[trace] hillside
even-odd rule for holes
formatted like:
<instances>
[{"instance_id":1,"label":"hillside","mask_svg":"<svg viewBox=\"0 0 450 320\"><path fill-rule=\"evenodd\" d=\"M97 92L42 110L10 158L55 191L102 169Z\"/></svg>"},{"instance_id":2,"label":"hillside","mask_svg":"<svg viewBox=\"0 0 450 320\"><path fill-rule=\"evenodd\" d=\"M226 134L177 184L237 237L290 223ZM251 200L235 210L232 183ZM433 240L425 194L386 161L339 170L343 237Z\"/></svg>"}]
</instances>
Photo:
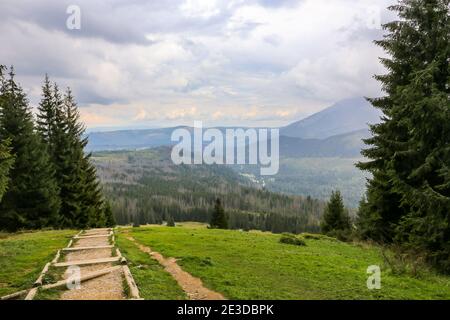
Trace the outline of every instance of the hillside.
<instances>
[{"instance_id":1,"label":"hillside","mask_svg":"<svg viewBox=\"0 0 450 320\"><path fill-rule=\"evenodd\" d=\"M323 139L307 139L283 136L280 137L280 157L293 158L330 157L339 157L346 158L359 157L361 154L361 150L365 145L362 139L370 137L370 133L368 129L363 129L355 131L333 136Z\"/></svg>"},{"instance_id":2,"label":"hillside","mask_svg":"<svg viewBox=\"0 0 450 320\"><path fill-rule=\"evenodd\" d=\"M367 124L379 122L381 114L379 110L374 108L362 97L350 99L340 101L333 105L304 119L293 123L285 127L281 128L280 134L286 136L307 139L322 139L341 134L357 131L363 129L367 129Z\"/></svg>"},{"instance_id":3,"label":"hillside","mask_svg":"<svg viewBox=\"0 0 450 320\"><path fill-rule=\"evenodd\" d=\"M250 177L260 185L273 192L297 195L307 195L327 202L333 190L341 190L345 205L351 208L357 208L360 201L365 191L366 179L369 175L356 168L354 164L363 159L356 157L352 158L330 157L308 157L304 158L289 157L285 158L281 158L279 172L273 176L260 176L258 166L235 166L234 169L241 174Z\"/></svg>"},{"instance_id":4,"label":"hillside","mask_svg":"<svg viewBox=\"0 0 450 320\"><path fill-rule=\"evenodd\" d=\"M231 228L268 230L275 232L297 232L318 230L319 222L325 203L308 197L283 195L264 190L260 185L226 166L209 165L174 165L170 158L170 148L163 148L135 151L95 152L93 159L107 198L111 201L118 224L134 222L142 224L149 223L159 223L171 216L177 221L192 221L209 222L213 203L217 196L221 199L228 214Z\"/></svg>"},{"instance_id":5,"label":"hillside","mask_svg":"<svg viewBox=\"0 0 450 320\"><path fill-rule=\"evenodd\" d=\"M392 252L386 249L382 255L380 247L367 244L344 243L325 236L306 234L299 236L305 240L305 246L297 246L279 243L280 235L256 231L244 232L240 231L208 229L202 224L186 222L173 227L151 226L116 229L116 240L122 254L127 258L129 267L142 298L150 300L186 299L189 288L181 286L170 270L160 264L161 259L177 264L181 271L201 280L206 288L221 294L228 299L286 299L290 300L311 299L450 299L450 278L419 267L414 276L411 267L406 266L404 271L400 272L387 262L383 255L394 262ZM3 234L0 238L0 296L23 289L31 289L36 278L46 263L55 256L58 249L65 246L69 240L77 231L43 231L9 234ZM381 290L369 290L365 284L369 275L365 272L370 265L378 265L381 270ZM48 293L40 291L35 299L60 299L64 290L49 290ZM44 280L51 283L54 276L60 275L53 272ZM145 252L146 247L152 249L152 256Z\"/></svg>"},{"instance_id":6,"label":"hillside","mask_svg":"<svg viewBox=\"0 0 450 320\"><path fill-rule=\"evenodd\" d=\"M146 299L154 299L153 295L160 296L166 288L157 287L152 280L143 276L150 268L146 267L151 260L140 251L137 246L145 246L167 258L174 257L183 270L196 277L200 278L205 286L212 290L222 293L228 299L407 299L450 299L450 277L439 276L424 269L417 278L406 271L400 274L391 268L382 257L381 248L375 246L344 243L324 236L304 235L306 246L296 246L279 243L280 235L255 231L247 232L207 229L205 225L186 223L176 227L151 226L138 228L123 229L118 238L118 243L124 253L133 263L132 271L137 281L138 286L148 289ZM381 290L369 290L366 284L368 276L367 269L371 265L378 265L381 269ZM385 255L392 259L391 253L385 250ZM131 243L130 236L138 242Z\"/></svg>"}]
</instances>

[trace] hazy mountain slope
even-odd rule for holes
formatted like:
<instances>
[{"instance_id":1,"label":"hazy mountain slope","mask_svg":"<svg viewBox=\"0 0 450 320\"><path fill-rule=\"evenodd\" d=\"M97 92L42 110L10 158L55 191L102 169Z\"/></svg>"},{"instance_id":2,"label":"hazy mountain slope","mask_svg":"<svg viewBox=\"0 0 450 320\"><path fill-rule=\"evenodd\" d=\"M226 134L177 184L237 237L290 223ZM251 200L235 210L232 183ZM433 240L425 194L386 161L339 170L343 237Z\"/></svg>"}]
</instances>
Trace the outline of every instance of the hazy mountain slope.
<instances>
[{"instance_id":1,"label":"hazy mountain slope","mask_svg":"<svg viewBox=\"0 0 450 320\"><path fill-rule=\"evenodd\" d=\"M131 130L125 130L101 132L93 132L88 134L89 138L89 142L86 148L89 151L112 150L127 149L136 149L154 147L166 145L171 145L171 133L178 127L172 127L170 128Z\"/></svg>"},{"instance_id":2,"label":"hazy mountain slope","mask_svg":"<svg viewBox=\"0 0 450 320\"><path fill-rule=\"evenodd\" d=\"M322 139L341 134L355 131L367 128L367 123L377 123L381 114L379 110L374 108L363 98L354 98L341 101L326 109L302 120L293 123L285 127L280 129L280 135L305 139L309 138Z\"/></svg>"},{"instance_id":3,"label":"hazy mountain slope","mask_svg":"<svg viewBox=\"0 0 450 320\"><path fill-rule=\"evenodd\" d=\"M284 157L359 157L361 150L364 146L362 139L367 138L371 135L368 129L363 129L344 134L333 136L326 139L305 139L281 136L280 139L280 155Z\"/></svg>"}]
</instances>

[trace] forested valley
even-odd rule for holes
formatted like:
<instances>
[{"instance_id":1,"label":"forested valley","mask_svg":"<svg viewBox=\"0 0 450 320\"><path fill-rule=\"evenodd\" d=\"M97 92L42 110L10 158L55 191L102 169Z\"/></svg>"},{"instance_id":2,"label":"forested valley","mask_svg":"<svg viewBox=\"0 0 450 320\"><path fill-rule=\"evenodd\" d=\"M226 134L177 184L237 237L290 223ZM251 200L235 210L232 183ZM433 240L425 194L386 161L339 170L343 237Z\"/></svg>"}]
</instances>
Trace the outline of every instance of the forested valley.
<instances>
[{"instance_id":1,"label":"forested valley","mask_svg":"<svg viewBox=\"0 0 450 320\"><path fill-rule=\"evenodd\" d=\"M93 158L106 195L111 202L116 219L119 224L136 224L161 223L171 218L177 221L188 221L209 222L216 198L220 198L223 204L229 220L229 227L233 229L255 229L276 232L289 232L318 231L321 217L326 203L308 197L284 195L270 192L254 184L226 166L210 165L174 165L170 158L170 147L134 151L118 151L94 153Z\"/></svg>"}]
</instances>

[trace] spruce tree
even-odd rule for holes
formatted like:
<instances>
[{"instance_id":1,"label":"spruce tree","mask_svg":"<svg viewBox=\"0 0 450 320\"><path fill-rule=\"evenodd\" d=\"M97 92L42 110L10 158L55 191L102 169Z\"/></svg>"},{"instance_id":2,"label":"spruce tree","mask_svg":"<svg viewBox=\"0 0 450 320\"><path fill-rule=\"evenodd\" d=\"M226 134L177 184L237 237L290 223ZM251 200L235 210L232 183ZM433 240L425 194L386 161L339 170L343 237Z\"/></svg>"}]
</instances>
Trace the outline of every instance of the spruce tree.
<instances>
[{"instance_id":1,"label":"spruce tree","mask_svg":"<svg viewBox=\"0 0 450 320\"><path fill-rule=\"evenodd\" d=\"M10 177L9 173L13 165L14 161L14 156L11 152L11 147L10 149L11 139L8 139L0 141L0 202L1 202L3 195L7 190Z\"/></svg>"},{"instance_id":2,"label":"spruce tree","mask_svg":"<svg viewBox=\"0 0 450 320\"><path fill-rule=\"evenodd\" d=\"M91 163L91 154L85 154L84 149L88 142L85 136L85 128L81 122L77 105L69 87L66 92L64 100L65 112L65 119L67 126L67 134L69 138L70 148L70 157L71 161L69 165L71 174L69 186L71 185L73 209L76 211L75 225L79 227L103 227L107 225L114 225L115 223L110 206L103 198L102 188L98 179L95 166Z\"/></svg>"},{"instance_id":3,"label":"spruce tree","mask_svg":"<svg viewBox=\"0 0 450 320\"><path fill-rule=\"evenodd\" d=\"M175 222L172 216L169 216L166 224L168 227L175 227Z\"/></svg>"},{"instance_id":4,"label":"spruce tree","mask_svg":"<svg viewBox=\"0 0 450 320\"><path fill-rule=\"evenodd\" d=\"M90 159L90 153L83 158L82 166L84 178L83 180L84 184L84 188L82 198L82 202L84 209L83 214L80 218L84 219L78 223L83 224L85 219L87 219L88 225L90 227L98 227L103 225L101 224L106 222L106 218L103 210L104 206L104 202L101 187L96 174L96 170Z\"/></svg>"},{"instance_id":5,"label":"spruce tree","mask_svg":"<svg viewBox=\"0 0 450 320\"><path fill-rule=\"evenodd\" d=\"M228 222L226 214L219 198L217 198L215 202L214 208L210 225L211 228L226 229L228 229Z\"/></svg>"},{"instance_id":6,"label":"spruce tree","mask_svg":"<svg viewBox=\"0 0 450 320\"><path fill-rule=\"evenodd\" d=\"M64 147L64 152L59 161L64 168L64 172L60 179L61 187L62 214L65 218L63 225L67 226L71 225L80 228L84 228L88 226L88 216L85 211L89 209L83 204L84 184L84 178L85 174L83 170L84 154L84 150L85 142L82 136L84 128L80 122L77 107L73 96L70 89L68 88L63 99L61 117L61 125L64 129L63 137Z\"/></svg>"},{"instance_id":7,"label":"spruce tree","mask_svg":"<svg viewBox=\"0 0 450 320\"><path fill-rule=\"evenodd\" d=\"M104 206L104 214L106 219L106 223L105 226L108 227L113 227L116 225L116 221L114 217L110 203L107 201L105 201Z\"/></svg>"},{"instance_id":8,"label":"spruce tree","mask_svg":"<svg viewBox=\"0 0 450 320\"><path fill-rule=\"evenodd\" d=\"M360 168L371 172L373 176L368 185L367 199L360 213L360 223L374 225L364 236L387 242L396 241L410 248L429 251L429 258L443 269L450 270L450 217L450 113L449 94L450 70L449 66L450 42L449 0L404 0L389 8L398 13L400 19L383 25L388 34L382 40L376 41L390 56L381 60L388 70L388 74L376 76L386 94L383 98L370 99L373 105L383 111L384 115L380 124L370 126L374 136L365 142L372 146L362 152L370 161L358 164Z\"/></svg>"},{"instance_id":9,"label":"spruce tree","mask_svg":"<svg viewBox=\"0 0 450 320\"><path fill-rule=\"evenodd\" d=\"M33 119L26 96L20 86L15 81L12 67L7 80L1 73L0 104L0 137L2 141L7 139L11 140L11 151L15 156L14 165L10 173L11 179L7 190L0 205L0 227L12 231L22 228L35 229L54 225L57 220L59 207L58 188L54 178L54 173L52 169L46 147L35 130Z\"/></svg>"},{"instance_id":10,"label":"spruce tree","mask_svg":"<svg viewBox=\"0 0 450 320\"><path fill-rule=\"evenodd\" d=\"M325 209L321 224L321 230L326 234L334 235L338 231L344 231L350 229L350 219L348 214L345 208L342 197L340 191L332 191L330 199Z\"/></svg>"}]
</instances>

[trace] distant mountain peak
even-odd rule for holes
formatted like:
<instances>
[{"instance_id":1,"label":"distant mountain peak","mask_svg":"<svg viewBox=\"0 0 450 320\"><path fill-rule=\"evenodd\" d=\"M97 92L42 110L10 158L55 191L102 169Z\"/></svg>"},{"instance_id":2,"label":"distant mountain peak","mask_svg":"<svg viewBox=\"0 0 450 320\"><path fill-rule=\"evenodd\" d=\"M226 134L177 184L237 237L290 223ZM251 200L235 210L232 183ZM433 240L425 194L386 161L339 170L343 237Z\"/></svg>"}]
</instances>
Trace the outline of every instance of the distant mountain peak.
<instances>
[{"instance_id":1,"label":"distant mountain peak","mask_svg":"<svg viewBox=\"0 0 450 320\"><path fill-rule=\"evenodd\" d=\"M380 121L381 111L375 108L367 101L362 97L353 98L342 100L325 109L306 118L291 124L280 129L280 134L284 136L308 139L316 138L317 139L324 139L336 135L342 134L368 128L367 123L376 123Z\"/></svg>"}]
</instances>

